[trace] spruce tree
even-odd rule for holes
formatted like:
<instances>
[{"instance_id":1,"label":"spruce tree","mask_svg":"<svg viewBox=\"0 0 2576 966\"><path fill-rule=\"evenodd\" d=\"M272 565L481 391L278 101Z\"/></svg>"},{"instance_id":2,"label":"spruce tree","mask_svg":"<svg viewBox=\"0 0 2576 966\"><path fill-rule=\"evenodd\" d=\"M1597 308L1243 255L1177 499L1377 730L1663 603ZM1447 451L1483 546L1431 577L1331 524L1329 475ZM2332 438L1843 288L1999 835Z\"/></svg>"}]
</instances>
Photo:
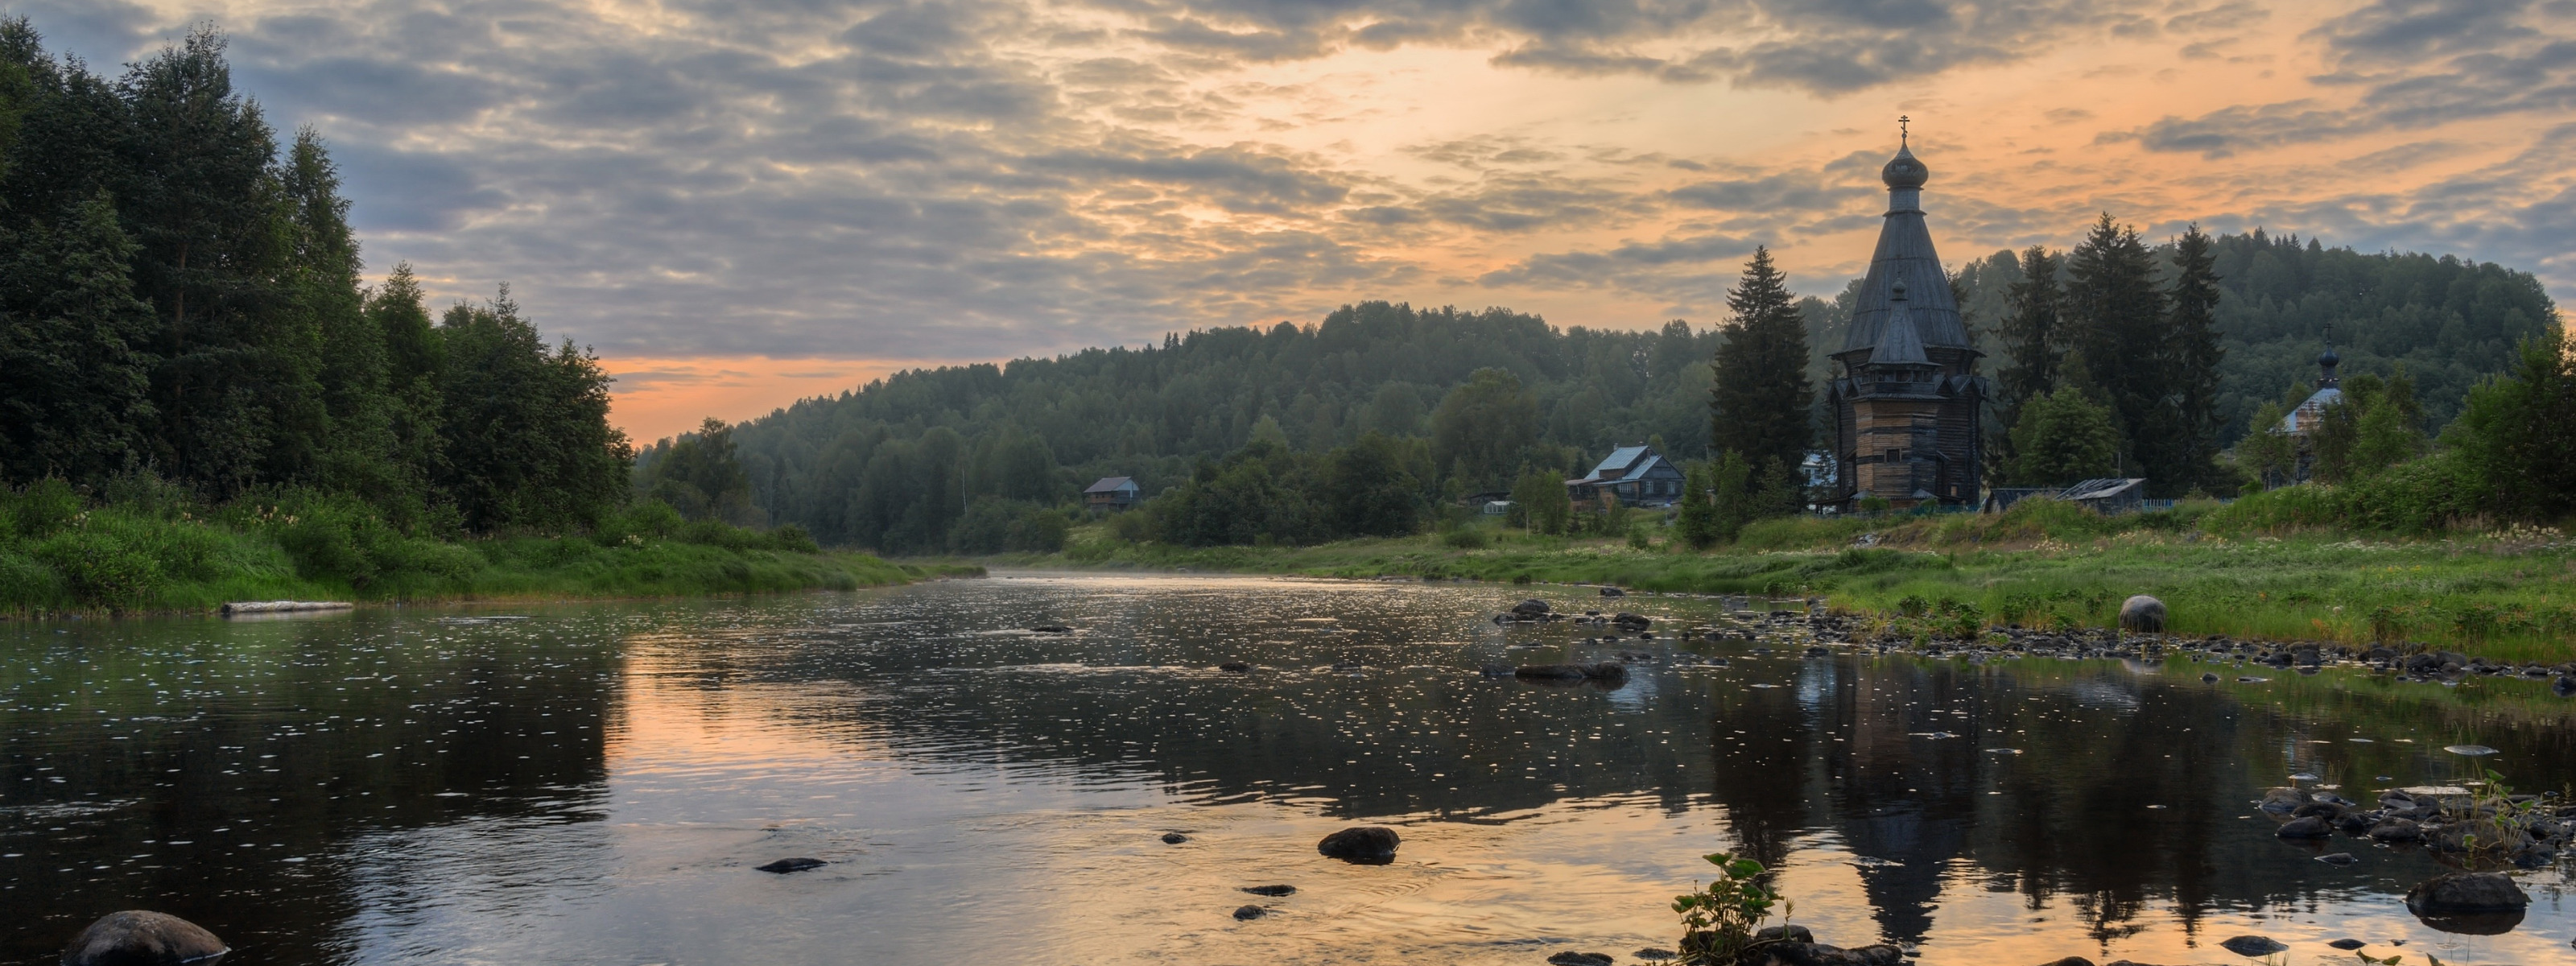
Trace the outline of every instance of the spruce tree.
<instances>
[{"instance_id":1,"label":"spruce tree","mask_svg":"<svg viewBox=\"0 0 2576 966\"><path fill-rule=\"evenodd\" d=\"M2017 424L2026 403L2057 388L2067 337L2060 322L2061 291L2057 279L2060 260L2035 244L2021 253L2019 264L2022 278L2007 289L2007 312L1998 329L2006 362L1997 379L2002 405L1998 429L2006 429ZM1999 432L1999 443L1988 451L2000 466L2008 466L2014 454L2008 433Z\"/></svg>"},{"instance_id":2,"label":"spruce tree","mask_svg":"<svg viewBox=\"0 0 2576 966\"><path fill-rule=\"evenodd\" d=\"M318 333L300 314L282 311L290 232L280 230L281 190L270 168L276 140L257 107L233 90L221 35L201 27L175 46L132 66L119 85L130 120L122 139L133 170L117 198L142 250L136 264L136 281L159 315L154 401L162 422L154 435L162 469L223 495L263 482L283 481L308 468L325 427L311 390L320 355Z\"/></svg>"},{"instance_id":3,"label":"spruce tree","mask_svg":"<svg viewBox=\"0 0 2576 966\"><path fill-rule=\"evenodd\" d=\"M1810 415L1813 393L1806 371L1808 359L1804 319L1766 248L1758 247L1737 284L1727 295L1732 317L1721 329L1724 341L1715 354L1711 402L1713 452L1740 452L1749 466L1760 466L1775 458L1794 465L1803 460L1812 439Z\"/></svg>"},{"instance_id":4,"label":"spruce tree","mask_svg":"<svg viewBox=\"0 0 2576 966\"><path fill-rule=\"evenodd\" d=\"M2176 457L2171 441L2177 430L2168 405L2169 340L2165 336L2165 293L2156 283L2153 255L2134 229L2121 226L2106 212L2068 258L2070 280L2062 306L2072 347L2082 353L2090 365L2090 382L2100 390L2121 445L2154 492L2182 492L2199 478Z\"/></svg>"},{"instance_id":5,"label":"spruce tree","mask_svg":"<svg viewBox=\"0 0 2576 966\"><path fill-rule=\"evenodd\" d=\"M2164 489L2179 493L2196 486L2219 490L2225 486L2214 464L2223 417L2219 407L2220 365L2224 357L2216 317L2220 293L2211 239L2192 223L2175 246L2175 276L2170 289L2170 307L2165 358L2175 433L2168 443L2175 479Z\"/></svg>"},{"instance_id":6,"label":"spruce tree","mask_svg":"<svg viewBox=\"0 0 2576 966\"><path fill-rule=\"evenodd\" d=\"M142 464L146 449L145 429L154 416L148 398L150 358L136 347L149 338L153 325L150 307L134 295L128 267L135 245L122 233L113 209L103 194L64 213L58 224L37 223L0 235L0 349L0 477L23 481L52 475L87 484Z\"/></svg>"}]
</instances>

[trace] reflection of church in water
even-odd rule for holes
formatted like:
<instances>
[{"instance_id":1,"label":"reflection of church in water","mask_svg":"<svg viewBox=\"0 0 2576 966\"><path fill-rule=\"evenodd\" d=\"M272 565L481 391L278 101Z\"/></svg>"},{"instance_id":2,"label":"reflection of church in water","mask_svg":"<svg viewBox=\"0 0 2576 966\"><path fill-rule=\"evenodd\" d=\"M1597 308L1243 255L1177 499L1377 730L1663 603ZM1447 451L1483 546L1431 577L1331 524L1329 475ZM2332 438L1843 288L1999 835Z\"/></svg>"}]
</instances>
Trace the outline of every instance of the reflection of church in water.
<instances>
[{"instance_id":1,"label":"reflection of church in water","mask_svg":"<svg viewBox=\"0 0 2576 966\"><path fill-rule=\"evenodd\" d=\"M1904 145L1881 173L1891 198L1873 258L1859 291L1844 345L1832 355L1840 370L1827 386L1827 402L1833 413L1837 497L1830 503L1851 511L1863 498L1878 497L1901 509L1923 504L1974 505L1980 498L1980 472L1983 459L1981 414L1988 385L1975 371L1979 354L1970 340L1931 239L1919 199L1929 170Z\"/></svg>"}]
</instances>

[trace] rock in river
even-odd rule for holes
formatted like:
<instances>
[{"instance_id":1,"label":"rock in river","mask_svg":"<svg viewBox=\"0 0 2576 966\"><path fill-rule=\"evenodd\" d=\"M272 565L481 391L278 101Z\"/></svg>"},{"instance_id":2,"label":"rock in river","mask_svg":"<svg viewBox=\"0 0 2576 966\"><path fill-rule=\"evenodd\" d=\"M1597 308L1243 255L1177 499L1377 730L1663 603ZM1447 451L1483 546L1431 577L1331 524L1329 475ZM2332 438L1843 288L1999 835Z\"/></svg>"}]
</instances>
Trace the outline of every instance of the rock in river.
<instances>
[{"instance_id":1,"label":"rock in river","mask_svg":"<svg viewBox=\"0 0 2576 966\"><path fill-rule=\"evenodd\" d=\"M786 874L816 868L828 864L825 860L805 857L784 858L756 867L756 870L776 874Z\"/></svg>"},{"instance_id":2,"label":"rock in river","mask_svg":"<svg viewBox=\"0 0 2576 966\"><path fill-rule=\"evenodd\" d=\"M2129 597L2122 605L2119 614L2119 625L2123 630L2141 633L2162 633L2168 613L2165 604L2155 597L2143 595Z\"/></svg>"},{"instance_id":3,"label":"rock in river","mask_svg":"<svg viewBox=\"0 0 2576 966\"><path fill-rule=\"evenodd\" d=\"M2319 816L2311 815L2291 820L2276 829L2276 836L2285 839L2318 839L2331 837L2333 830L2327 820Z\"/></svg>"},{"instance_id":4,"label":"rock in river","mask_svg":"<svg viewBox=\"0 0 2576 966\"><path fill-rule=\"evenodd\" d=\"M2406 907L2420 916L2437 913L2492 913L2520 911L2530 903L2529 897L2507 875L2500 873L2454 873L2438 876L2418 884L2406 896Z\"/></svg>"},{"instance_id":5,"label":"rock in river","mask_svg":"<svg viewBox=\"0 0 2576 966\"><path fill-rule=\"evenodd\" d=\"M2348 852L2341 852L2317 856L2316 860L2328 864L2340 866L2347 866L2355 864L2358 860Z\"/></svg>"},{"instance_id":6,"label":"rock in river","mask_svg":"<svg viewBox=\"0 0 2576 966\"><path fill-rule=\"evenodd\" d=\"M1608 954L1568 951L1552 954L1546 961L1554 966L1612 966L1616 959Z\"/></svg>"},{"instance_id":7,"label":"rock in river","mask_svg":"<svg viewBox=\"0 0 2576 966\"><path fill-rule=\"evenodd\" d=\"M205 929L178 917L151 911L130 910L112 913L91 923L70 941L59 960L66 966L175 966L181 964L212 966L229 951L222 941Z\"/></svg>"},{"instance_id":8,"label":"rock in river","mask_svg":"<svg viewBox=\"0 0 2576 966\"><path fill-rule=\"evenodd\" d=\"M1269 897L1282 897L1294 894L1297 890L1293 885L1278 884L1244 887L1240 890L1246 893Z\"/></svg>"},{"instance_id":9,"label":"rock in river","mask_svg":"<svg viewBox=\"0 0 2576 966\"><path fill-rule=\"evenodd\" d=\"M1182 833L1174 832L1167 832L1161 836L1161 841L1166 844L1181 844L1188 841L1188 837Z\"/></svg>"},{"instance_id":10,"label":"rock in river","mask_svg":"<svg viewBox=\"0 0 2576 966\"><path fill-rule=\"evenodd\" d=\"M1259 918L1266 914L1266 910L1262 906L1246 904L1240 907L1231 914L1237 921L1246 921Z\"/></svg>"},{"instance_id":11,"label":"rock in river","mask_svg":"<svg viewBox=\"0 0 2576 966\"><path fill-rule=\"evenodd\" d=\"M1537 599L1526 599L1515 605L1510 611L1514 616L1526 620L1534 620L1541 619L1552 611L1552 607L1545 601Z\"/></svg>"},{"instance_id":12,"label":"rock in river","mask_svg":"<svg viewBox=\"0 0 2576 966\"><path fill-rule=\"evenodd\" d=\"M2239 955L2250 957L2261 957L2286 950L2287 946L2265 936L2255 935L2240 935L2221 942L2219 946Z\"/></svg>"},{"instance_id":13,"label":"rock in river","mask_svg":"<svg viewBox=\"0 0 2576 966\"><path fill-rule=\"evenodd\" d=\"M1882 944L1849 949L1814 943L1787 942L1765 948L1770 956L1770 963L1782 966L1901 966L1905 961L1902 950L1895 946Z\"/></svg>"},{"instance_id":14,"label":"rock in river","mask_svg":"<svg viewBox=\"0 0 2576 966\"><path fill-rule=\"evenodd\" d=\"M1393 829L1376 826L1347 828L1326 836L1318 844L1318 852L1325 856L1363 864L1383 864L1393 861L1400 839Z\"/></svg>"}]
</instances>

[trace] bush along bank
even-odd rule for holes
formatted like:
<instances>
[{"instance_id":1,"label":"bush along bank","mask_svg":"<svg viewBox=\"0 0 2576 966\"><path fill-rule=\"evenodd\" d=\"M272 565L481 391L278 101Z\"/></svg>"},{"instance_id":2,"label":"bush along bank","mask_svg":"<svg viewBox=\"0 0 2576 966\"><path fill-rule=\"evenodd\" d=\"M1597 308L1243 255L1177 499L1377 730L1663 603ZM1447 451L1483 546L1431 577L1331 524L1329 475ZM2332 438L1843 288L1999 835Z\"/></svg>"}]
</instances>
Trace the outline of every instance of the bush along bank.
<instances>
[{"instance_id":1,"label":"bush along bank","mask_svg":"<svg viewBox=\"0 0 2576 966\"><path fill-rule=\"evenodd\" d=\"M229 601L287 598L397 602L489 598L634 597L856 588L905 582L961 569L903 567L863 554L823 552L796 527L756 530L686 519L659 501L640 501L617 511L580 535L507 535L450 539L402 532L354 498L293 490L208 507L175 488L141 480L108 487L106 494L86 494L57 479L0 492L0 614L16 616L207 612Z\"/></svg>"}]
</instances>

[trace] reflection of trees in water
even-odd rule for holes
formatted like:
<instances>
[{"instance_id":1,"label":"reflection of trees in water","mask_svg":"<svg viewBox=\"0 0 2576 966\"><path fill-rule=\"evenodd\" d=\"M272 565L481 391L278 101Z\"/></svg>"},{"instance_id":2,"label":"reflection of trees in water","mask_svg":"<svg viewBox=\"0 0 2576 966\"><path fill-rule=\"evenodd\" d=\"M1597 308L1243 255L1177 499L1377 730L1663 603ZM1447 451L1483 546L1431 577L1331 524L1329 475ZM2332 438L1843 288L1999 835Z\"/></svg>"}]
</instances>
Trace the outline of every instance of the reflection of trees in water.
<instances>
[{"instance_id":1,"label":"reflection of trees in water","mask_svg":"<svg viewBox=\"0 0 2576 966\"><path fill-rule=\"evenodd\" d=\"M2428 749L2384 741L2387 735L2472 730L2520 742L2512 754L2533 766L2576 760L2569 729L2523 727L2516 718L2482 722L2473 704L2308 700L2306 717L2240 702L2238 694L2190 680L2090 665L2032 661L1992 666L1894 659L1808 663L1799 688L1721 692L1710 732L1717 749L1713 789L1748 846L1769 865L1786 856L1793 838L1822 828L1836 831L1857 855L1897 864L1865 864L1857 871L1887 937L1913 942L1926 936L1944 872L1963 859L1992 875L1988 888L2017 890L2034 911L2063 896L2099 942L2142 929L2134 920L2155 901L2169 901L2187 930L2216 905L2259 907L2314 899L2321 888L2306 850L2279 842L2250 801L2295 769L2284 762L2285 747L2314 760L2323 774L2352 777L2354 790L2382 787L2371 775L2413 775ZM2436 869L2389 862L2338 875L2334 888L2399 892ZM2366 746L2344 741L2353 731L2335 711L2361 707L2384 740Z\"/></svg>"},{"instance_id":2,"label":"reflection of trees in water","mask_svg":"<svg viewBox=\"0 0 2576 966\"><path fill-rule=\"evenodd\" d=\"M790 680L840 676L858 683L855 702L789 713L861 719L904 753L1149 777L1196 801L1269 797L1343 815L1506 816L1566 799L1647 795L1678 812L1705 794L1725 806L1734 835L1755 858L1778 868L1802 839L1827 830L1868 860L1857 871L1884 935L1913 942L1927 937L1941 892L1964 861L1994 890L2018 892L2031 910L2066 904L2103 943L2137 930L2143 910L2170 903L2187 928L2216 906L2267 906L2315 896L2307 853L2281 844L2247 803L2287 774L2284 747L2338 776L2413 775L2426 748L2400 745L2298 745L2366 730L2442 734L2503 720L2518 761L2571 761L2565 729L2521 728L2466 703L2357 697L2317 678L2276 683L2283 710L2247 702L2248 692L2113 665L2035 660L1981 665L1901 659L1742 660L1726 671L1669 673L1646 668L1619 693L1479 679L1460 669L1506 656L1491 640L1464 648L1413 644L1441 626L1437 610L1344 618L1345 636L1282 638L1277 614L1220 612L1144 600L1087 623L1094 640L957 640L975 618L925 614L911 640L854 660L843 651L810 650L767 674ZM2333 883L2398 893L2424 870L2384 862ZM948 670L1050 662L1175 666L1161 669ZM1246 678L1201 669L1245 657L1274 667ZM1310 669L1346 657L1372 666L1354 678ZM1529 662L1600 656L1595 650L1514 654Z\"/></svg>"},{"instance_id":3,"label":"reflection of trees in water","mask_svg":"<svg viewBox=\"0 0 2576 966\"><path fill-rule=\"evenodd\" d=\"M5 644L14 663L45 669L7 682L16 699L0 711L0 731L11 752L0 764L0 842L36 861L10 860L9 921L0 960L48 963L80 925L107 909L154 908L195 920L263 963L329 962L359 885L333 853L355 838L476 818L565 820L586 813L604 784L601 727L609 713L614 656L600 647L520 642L505 628L451 628L363 613L352 618L239 625L187 622L112 625L86 631L92 639L76 654L42 651L24 636Z\"/></svg>"}]
</instances>

